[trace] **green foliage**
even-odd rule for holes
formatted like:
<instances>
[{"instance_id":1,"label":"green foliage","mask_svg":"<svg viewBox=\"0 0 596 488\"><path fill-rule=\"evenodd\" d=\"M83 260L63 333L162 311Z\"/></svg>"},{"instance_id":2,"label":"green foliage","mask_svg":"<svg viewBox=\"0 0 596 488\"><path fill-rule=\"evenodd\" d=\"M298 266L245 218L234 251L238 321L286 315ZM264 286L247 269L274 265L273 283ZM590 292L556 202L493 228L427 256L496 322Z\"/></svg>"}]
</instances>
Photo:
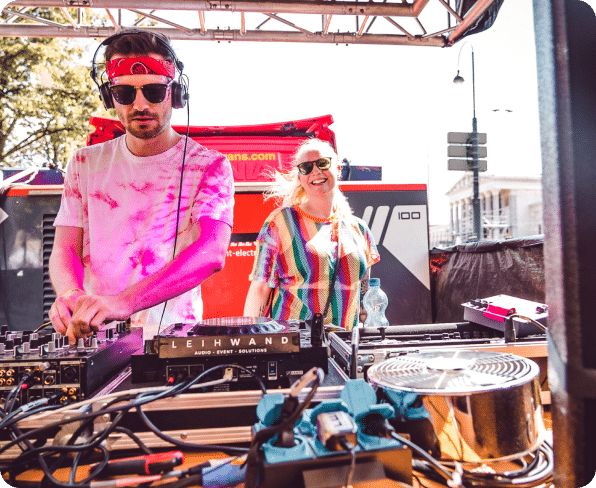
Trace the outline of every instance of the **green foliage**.
<instances>
[{"instance_id":1,"label":"green foliage","mask_svg":"<svg viewBox=\"0 0 596 488\"><path fill-rule=\"evenodd\" d=\"M111 116L103 108L96 88L89 75L90 67L82 65L82 57L85 53L81 41L69 39L35 38L7 38L0 38L0 105L2 109L0 117L0 165L11 166L41 165L47 163L64 167L76 148L86 145L86 138L91 129L89 119L91 115Z\"/></svg>"}]
</instances>

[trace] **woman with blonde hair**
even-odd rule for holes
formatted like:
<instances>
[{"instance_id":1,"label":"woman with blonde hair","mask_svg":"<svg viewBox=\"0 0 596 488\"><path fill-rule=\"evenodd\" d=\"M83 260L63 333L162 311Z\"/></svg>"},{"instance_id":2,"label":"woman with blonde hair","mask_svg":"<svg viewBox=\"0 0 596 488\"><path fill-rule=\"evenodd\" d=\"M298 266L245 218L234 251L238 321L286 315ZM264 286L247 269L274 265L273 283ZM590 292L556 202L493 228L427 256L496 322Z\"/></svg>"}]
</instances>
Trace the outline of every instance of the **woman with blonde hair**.
<instances>
[{"instance_id":1,"label":"woman with blonde hair","mask_svg":"<svg viewBox=\"0 0 596 488\"><path fill-rule=\"evenodd\" d=\"M360 311L361 294L367 286L371 265L380 260L371 231L364 222L353 215L346 199L338 187L339 162L335 151L327 142L312 138L301 145L295 156L292 170L278 177L278 185L265 196L281 201L281 206L272 212L266 220L257 239L257 251L252 272L249 277L251 283L245 304L244 316L268 316L280 320L297 319L310 320L315 313L322 313L324 324L332 324L349 330L357 324Z\"/></svg>"}]
</instances>

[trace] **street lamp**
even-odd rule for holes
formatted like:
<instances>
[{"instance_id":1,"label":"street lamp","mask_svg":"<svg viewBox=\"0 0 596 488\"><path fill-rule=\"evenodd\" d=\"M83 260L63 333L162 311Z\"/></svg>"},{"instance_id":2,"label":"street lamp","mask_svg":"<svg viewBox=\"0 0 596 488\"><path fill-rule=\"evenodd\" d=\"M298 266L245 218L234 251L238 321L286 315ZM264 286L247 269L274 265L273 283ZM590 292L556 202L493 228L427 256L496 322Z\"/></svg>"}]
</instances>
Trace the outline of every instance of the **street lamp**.
<instances>
[{"instance_id":1,"label":"street lamp","mask_svg":"<svg viewBox=\"0 0 596 488\"><path fill-rule=\"evenodd\" d=\"M472 201L473 213L473 230L477 240L481 240L481 221L480 210L479 187L479 173L478 150L478 134L476 113L475 106L475 82L474 59L474 51L471 43L467 42L460 48L458 56L458 69L457 74L453 81L456 84L462 84L465 80L459 73L460 58L462 51L467 43L471 49L472 75L473 112L472 127L472 135L471 139L472 149L471 155L472 163L471 168L473 175L473 197Z\"/></svg>"}]
</instances>

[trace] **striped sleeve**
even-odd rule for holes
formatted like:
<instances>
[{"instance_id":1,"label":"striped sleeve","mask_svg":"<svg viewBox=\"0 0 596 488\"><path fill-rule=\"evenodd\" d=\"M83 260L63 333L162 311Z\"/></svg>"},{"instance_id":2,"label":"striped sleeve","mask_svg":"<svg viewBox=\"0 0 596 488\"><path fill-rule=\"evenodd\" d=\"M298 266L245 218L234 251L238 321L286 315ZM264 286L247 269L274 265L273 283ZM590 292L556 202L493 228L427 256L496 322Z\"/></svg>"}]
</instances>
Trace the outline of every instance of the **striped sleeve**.
<instances>
[{"instance_id":1,"label":"striped sleeve","mask_svg":"<svg viewBox=\"0 0 596 488\"><path fill-rule=\"evenodd\" d=\"M279 236L277 227L272 220L273 215L270 215L263 225L256 241L256 253L252 271L249 276L249 280L267 283L272 287L277 287L277 273L276 273L279 251Z\"/></svg>"},{"instance_id":2,"label":"striped sleeve","mask_svg":"<svg viewBox=\"0 0 596 488\"><path fill-rule=\"evenodd\" d=\"M361 224L361 229L365 237L366 243L366 249L367 263L369 267L376 263L380 261L380 257L374 237L371 231L363 221Z\"/></svg>"}]
</instances>

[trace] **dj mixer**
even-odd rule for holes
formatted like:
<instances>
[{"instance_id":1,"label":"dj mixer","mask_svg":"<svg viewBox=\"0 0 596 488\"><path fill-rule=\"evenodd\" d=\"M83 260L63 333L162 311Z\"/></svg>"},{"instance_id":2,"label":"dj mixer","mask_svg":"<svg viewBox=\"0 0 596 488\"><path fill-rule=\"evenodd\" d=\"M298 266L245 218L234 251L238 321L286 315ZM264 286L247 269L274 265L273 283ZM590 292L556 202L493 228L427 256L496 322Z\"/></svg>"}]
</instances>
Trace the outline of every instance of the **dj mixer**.
<instances>
[{"instance_id":1,"label":"dj mixer","mask_svg":"<svg viewBox=\"0 0 596 488\"><path fill-rule=\"evenodd\" d=\"M77 345L69 345L67 337L51 330L10 332L6 325L0 326L0 398L5 398L12 389L19 384L24 377L28 375L19 392L18 404L24 404L41 398L56 397L60 403L83 400L87 398L106 383L129 363L132 354L142 348L142 329L129 327L128 323L120 322L115 327L102 330L86 340L80 338Z\"/></svg>"}]
</instances>

